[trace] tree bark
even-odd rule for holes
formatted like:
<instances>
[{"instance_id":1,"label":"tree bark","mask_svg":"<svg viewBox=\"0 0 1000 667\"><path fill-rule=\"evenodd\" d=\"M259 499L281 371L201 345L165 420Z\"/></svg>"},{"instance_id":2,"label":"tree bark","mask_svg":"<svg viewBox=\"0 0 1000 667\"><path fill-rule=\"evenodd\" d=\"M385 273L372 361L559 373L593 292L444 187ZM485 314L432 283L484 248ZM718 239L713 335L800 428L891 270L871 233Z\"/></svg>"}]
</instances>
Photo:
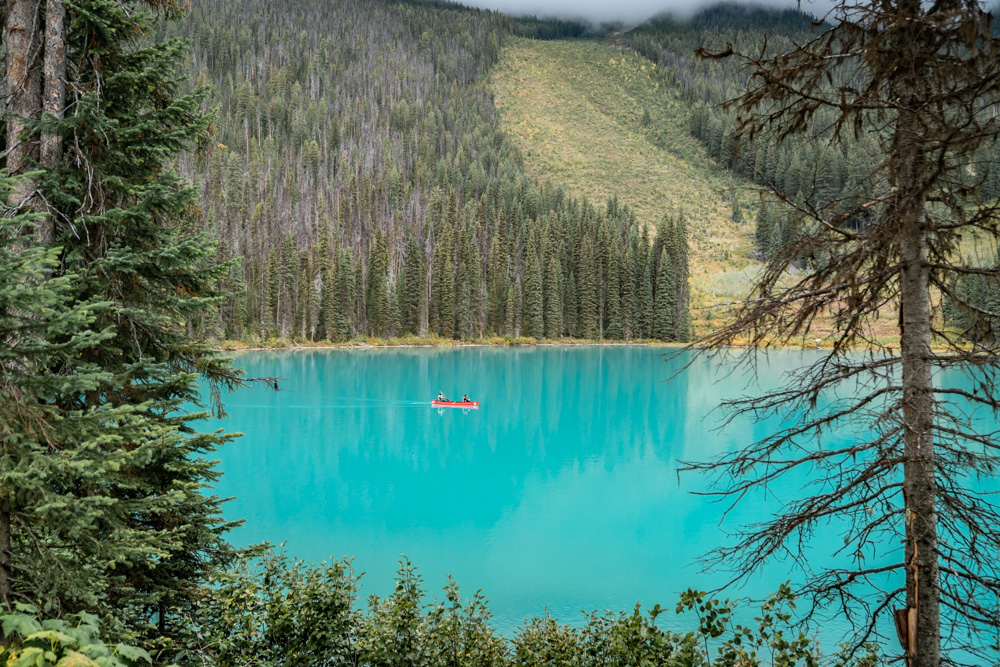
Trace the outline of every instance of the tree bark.
<instances>
[{"instance_id":1,"label":"tree bark","mask_svg":"<svg viewBox=\"0 0 1000 667\"><path fill-rule=\"evenodd\" d=\"M7 0L7 7L5 31L6 47L6 87L8 98L6 108L8 112L6 134L8 145L6 165L10 176L18 176L26 171L31 158L37 157L37 143L31 138L22 136L25 129L25 119L34 119L40 117L41 105L41 88L40 73L35 64L41 48L41 43L37 35L39 1L35 0ZM8 205L20 209L28 204L34 189L32 183L19 178L15 183Z\"/></svg>"},{"instance_id":2,"label":"tree bark","mask_svg":"<svg viewBox=\"0 0 1000 667\"><path fill-rule=\"evenodd\" d=\"M908 197L904 194L900 203L901 308L902 314L901 344L904 435L904 487L906 502L906 575L907 607L917 608L916 646L909 646L909 664L913 667L941 667L940 607L934 437L934 402L930 346L931 316L929 286L930 272L928 267L926 203L922 196ZM901 193L920 192L918 177L923 156L923 142L919 133L920 123L913 113L902 114L897 127L896 157L900 166L898 186Z\"/></svg>"},{"instance_id":3,"label":"tree bark","mask_svg":"<svg viewBox=\"0 0 1000 667\"><path fill-rule=\"evenodd\" d=\"M894 74L894 93L900 105L889 157L894 166L890 173L890 180L898 195L894 217L899 229L901 270L900 277L902 388L904 463L906 590L907 609L916 608L916 636L906 655L908 667L941 667L940 592L938 553L937 489L935 473L934 414L935 401L932 376L930 278L928 262L928 227L925 177L934 170L929 163L927 147L932 138L920 112L928 94L926 64L927 36L922 33L922 10L920 0L901 0L895 18L899 68Z\"/></svg>"},{"instance_id":4,"label":"tree bark","mask_svg":"<svg viewBox=\"0 0 1000 667\"><path fill-rule=\"evenodd\" d=\"M45 47L43 65L44 85L42 103L42 111L62 120L64 114L65 105L66 43L65 27L66 11L62 0L46 0L45 19ZM62 157L62 147L61 136L57 133L41 135L40 146L41 164L48 169L56 169ZM55 220L51 211L44 221L39 224L39 240L50 243L55 240Z\"/></svg>"},{"instance_id":5,"label":"tree bark","mask_svg":"<svg viewBox=\"0 0 1000 667\"><path fill-rule=\"evenodd\" d=\"M0 495L0 607L8 611L12 609L13 601L13 569L12 565L10 499L9 491L5 490Z\"/></svg>"}]
</instances>

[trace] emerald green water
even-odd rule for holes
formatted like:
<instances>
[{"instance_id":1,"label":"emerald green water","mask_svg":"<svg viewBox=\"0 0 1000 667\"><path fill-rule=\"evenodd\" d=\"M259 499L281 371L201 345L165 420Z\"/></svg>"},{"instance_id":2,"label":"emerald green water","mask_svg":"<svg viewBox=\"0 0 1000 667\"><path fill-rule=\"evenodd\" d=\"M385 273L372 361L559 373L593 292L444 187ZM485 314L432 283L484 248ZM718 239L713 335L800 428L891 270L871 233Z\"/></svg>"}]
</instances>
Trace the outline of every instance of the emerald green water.
<instances>
[{"instance_id":1,"label":"emerald green water","mask_svg":"<svg viewBox=\"0 0 1000 667\"><path fill-rule=\"evenodd\" d=\"M691 473L678 474L681 460L704 460L757 438L778 424L735 423L720 434L714 430L722 415L711 413L721 400L756 388L707 359L697 359L688 370L667 382L688 356L665 363L663 349L640 347L405 349L243 354L237 360L252 375L278 376L282 391L243 390L225 399L230 418L221 426L248 434L219 453L225 475L216 491L235 498L225 506L227 518L247 521L230 538L238 544L287 542L288 553L312 561L351 556L362 578L362 596L390 594L401 553L418 565L432 594L438 592L450 573L467 595L482 588L501 631L510 634L526 616L548 613L566 622L580 622L580 610L648 608L657 603L672 609L679 592L689 587L710 589L724 582L724 573L703 573L698 558L727 539L725 531L763 518L776 501L801 492L801 479L780 481L764 496L750 498L720 524L723 507L691 492L705 489L705 480ZM775 563L733 595L763 595L797 574L787 563ZM761 388L775 385L783 372L803 365L809 353L774 354L761 369ZM456 400L464 393L481 402L479 410L436 409L428 403L439 391ZM818 565L843 544L841 534L818 535L813 552ZM824 626L824 636L838 639L849 630L834 623Z\"/></svg>"}]
</instances>

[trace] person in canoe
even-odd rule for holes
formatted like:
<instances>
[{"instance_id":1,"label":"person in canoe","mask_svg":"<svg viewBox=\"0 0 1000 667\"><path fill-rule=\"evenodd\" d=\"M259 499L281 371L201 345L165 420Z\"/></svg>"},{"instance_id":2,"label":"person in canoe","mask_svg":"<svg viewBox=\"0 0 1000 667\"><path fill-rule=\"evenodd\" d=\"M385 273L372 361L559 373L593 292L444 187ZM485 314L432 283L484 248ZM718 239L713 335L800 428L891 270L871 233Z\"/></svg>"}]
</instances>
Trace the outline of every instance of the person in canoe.
<instances>
[{"instance_id":1,"label":"person in canoe","mask_svg":"<svg viewBox=\"0 0 1000 667\"><path fill-rule=\"evenodd\" d=\"M439 393L436 400L440 402L448 402L448 399L444 396L443 392L439 392Z\"/></svg>"},{"instance_id":2,"label":"person in canoe","mask_svg":"<svg viewBox=\"0 0 1000 667\"><path fill-rule=\"evenodd\" d=\"M463 397L462 402L466 403L470 403L471 402L467 394L466 393Z\"/></svg>"}]
</instances>

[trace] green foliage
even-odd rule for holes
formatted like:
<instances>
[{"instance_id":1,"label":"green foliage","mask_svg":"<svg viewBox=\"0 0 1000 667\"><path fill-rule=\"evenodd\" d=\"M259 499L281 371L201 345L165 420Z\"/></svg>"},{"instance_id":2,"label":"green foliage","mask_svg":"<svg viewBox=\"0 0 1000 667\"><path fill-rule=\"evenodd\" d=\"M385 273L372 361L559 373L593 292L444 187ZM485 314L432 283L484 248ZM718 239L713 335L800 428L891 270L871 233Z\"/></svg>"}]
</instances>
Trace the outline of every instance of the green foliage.
<instances>
[{"instance_id":1,"label":"green foliage","mask_svg":"<svg viewBox=\"0 0 1000 667\"><path fill-rule=\"evenodd\" d=\"M123 515L111 507L116 503L103 482L118 479L118 469L136 464L130 452L108 450L109 435L106 429L120 421L124 438L133 434L133 426L142 421L133 408L111 406L90 410L65 410L63 405L110 380L111 374L96 364L76 363L113 337L113 330L95 324L101 312L111 307L106 301L74 301L79 275L71 273L53 276L61 249L40 247L25 231L31 229L35 217L23 214L0 220L0 330L5 340L0 352L0 526L10 541L10 553L0 553L0 606L10 604L15 596L42 604L47 612L58 613L63 605L86 606L97 603L106 584L104 557L124 553L93 539L107 525L123 530ZM5 200L10 190L11 178L0 179L0 192ZM50 548L48 544L78 543L77 549Z\"/></svg>"},{"instance_id":2,"label":"green foliage","mask_svg":"<svg viewBox=\"0 0 1000 667\"><path fill-rule=\"evenodd\" d=\"M244 553L225 574L220 575L192 622L193 647L179 657L186 662L204 660L221 667L251 664L263 666L278 665L356 665L357 650L353 635L358 620L353 605L356 598L356 579L347 561L312 566L290 558L284 553L266 549L258 554Z\"/></svg>"},{"instance_id":3,"label":"green foliage","mask_svg":"<svg viewBox=\"0 0 1000 667\"><path fill-rule=\"evenodd\" d=\"M477 593L467 601L459 596L458 587L450 578L444 590L445 598L442 602L425 603L420 577L408 560L401 564L394 593L384 600L374 597L369 600L369 612L359 628L360 662L373 667L457 667L461 665L480 665L487 667L504 665L506 648L503 640L489 628L490 614L481 595Z\"/></svg>"},{"instance_id":4,"label":"green foliage","mask_svg":"<svg viewBox=\"0 0 1000 667\"><path fill-rule=\"evenodd\" d=\"M0 613L0 625L2 629L0 645L0 665L7 667L136 667L154 662L149 653L142 648L123 644L112 645L102 641L98 617L87 613L74 614L67 619L45 618L35 607L19 603L14 611Z\"/></svg>"},{"instance_id":5,"label":"green foliage","mask_svg":"<svg viewBox=\"0 0 1000 667\"><path fill-rule=\"evenodd\" d=\"M214 407L222 390L242 383L228 360L190 337L197 328L218 329L219 286L239 275L217 260L217 248L204 236L191 234L198 194L177 170L177 157L202 145L211 121L202 111L204 88L188 91L179 74L188 60L183 40L148 41L160 17L178 13L144 11L161 4L143 1L82 0L67 5L67 110L64 118L49 116L28 123L28 130L62 137L64 161L32 176L56 231L52 248L36 248L29 238L16 239L11 220L3 219L0 238L5 263L17 269L0 277L1 316L12 331L1 362L14 391L0 409L14 416L2 431L0 531L10 523L10 552L0 556L0 590L7 604L12 597L34 602L48 614L59 617L85 610L101 614L106 638L162 645L178 641L177 622L189 612L200 585L229 551L221 536L229 525L221 519L220 500L206 491L217 477L210 454L232 435L199 432L200 378L206 381ZM300 286L295 248L273 249L276 302ZM230 301L230 316L244 308Z\"/></svg>"},{"instance_id":6,"label":"green foliage","mask_svg":"<svg viewBox=\"0 0 1000 667\"><path fill-rule=\"evenodd\" d=\"M543 293L541 260L537 252L531 251L528 256L524 280L524 323L523 330L525 335L539 339L544 336L543 301Z\"/></svg>"},{"instance_id":7,"label":"green foliage","mask_svg":"<svg viewBox=\"0 0 1000 667\"><path fill-rule=\"evenodd\" d=\"M770 665L774 667L818 667L821 659L818 649L801 629L796 630L793 616L795 598L786 582L761 606L760 615L755 618L756 628L734 623L734 607L732 602L707 598L707 593L691 590L682 593L676 612L693 611L699 619L698 634L704 642L706 655L710 652L710 640L717 640L717 656L712 664L727 667L739 665Z\"/></svg>"},{"instance_id":8,"label":"green foliage","mask_svg":"<svg viewBox=\"0 0 1000 667\"><path fill-rule=\"evenodd\" d=\"M795 598L785 584L762 605L752 625L737 624L735 604L708 598L705 593L690 590L681 595L676 613L694 613L698 626L684 634L661 629L658 619L666 611L658 605L644 613L638 604L631 612L595 612L587 615L581 627L565 625L548 616L526 620L511 639L494 633L486 599L478 592L466 600L449 577L441 599L428 599L420 574L408 560L401 561L394 590L387 598L371 597L365 610L357 609L358 582L347 560L332 564L308 565L267 548L256 554L245 554L230 573L222 577L194 621L199 646L183 659L201 664L277 666L364 665L371 667L630 667L641 664L668 667L735 667L739 666L814 667L820 664L819 648L803 633L794 616ZM880 660L873 647L867 647L867 654L853 657L841 653L834 657L837 667L869 667Z\"/></svg>"}]
</instances>

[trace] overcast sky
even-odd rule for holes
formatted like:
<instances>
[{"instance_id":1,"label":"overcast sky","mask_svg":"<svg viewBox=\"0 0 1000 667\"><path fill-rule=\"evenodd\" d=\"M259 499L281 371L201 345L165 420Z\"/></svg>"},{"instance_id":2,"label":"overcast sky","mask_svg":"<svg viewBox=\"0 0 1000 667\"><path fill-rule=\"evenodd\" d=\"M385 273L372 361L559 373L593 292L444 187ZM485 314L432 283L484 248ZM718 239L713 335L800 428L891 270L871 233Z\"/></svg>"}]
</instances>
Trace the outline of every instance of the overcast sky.
<instances>
[{"instance_id":1,"label":"overcast sky","mask_svg":"<svg viewBox=\"0 0 1000 667\"><path fill-rule=\"evenodd\" d=\"M719 0L504 0L461 0L463 4L484 8L497 9L514 15L533 14L542 17L554 17L580 19L587 19L593 22L614 21L622 21L628 23L636 23L657 14L669 11L680 16L688 16L705 5L718 4ZM775 6L795 6L794 0L770 0L766 2L756 2L752 4L767 4ZM803 2L803 10L816 12L815 3Z\"/></svg>"}]
</instances>

